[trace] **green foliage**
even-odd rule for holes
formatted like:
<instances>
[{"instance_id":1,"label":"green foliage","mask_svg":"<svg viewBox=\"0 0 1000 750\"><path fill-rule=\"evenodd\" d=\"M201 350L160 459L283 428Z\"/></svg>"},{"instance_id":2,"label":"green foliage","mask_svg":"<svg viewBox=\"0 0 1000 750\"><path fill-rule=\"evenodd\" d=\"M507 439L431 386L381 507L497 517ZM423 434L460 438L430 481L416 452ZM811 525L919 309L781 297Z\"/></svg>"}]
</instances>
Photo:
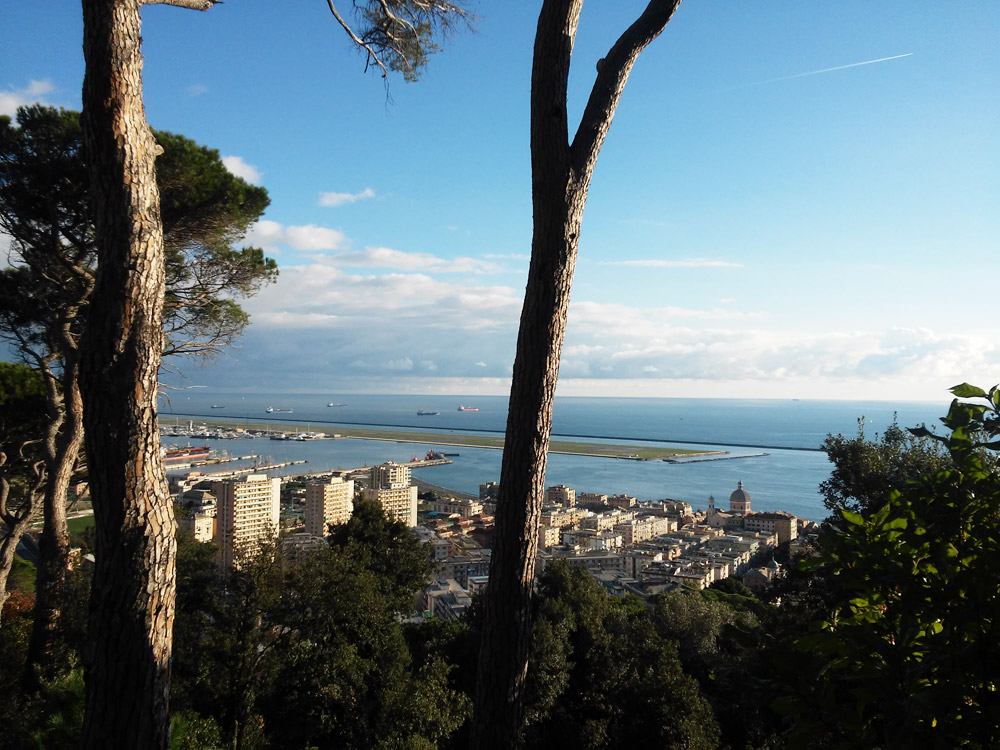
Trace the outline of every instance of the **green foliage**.
<instances>
[{"instance_id":1,"label":"green foliage","mask_svg":"<svg viewBox=\"0 0 1000 750\"><path fill-rule=\"evenodd\" d=\"M44 699L38 707L40 722L40 726L32 734L33 745L40 750L73 750L79 746L84 717L84 677L82 668L75 668L52 683L44 686L43 693Z\"/></svg>"},{"instance_id":2,"label":"green foliage","mask_svg":"<svg viewBox=\"0 0 1000 750\"><path fill-rule=\"evenodd\" d=\"M964 384L953 389L957 396L984 399L984 404L954 400L944 422L951 434L939 437L919 429L918 435L941 443L949 458L948 465L886 492L886 502L866 516L846 511L841 528L831 527L820 537L821 555L806 565L815 575L823 577L834 587L829 608L795 644L801 652L820 657L824 664L812 683L785 697L777 706L793 718L792 743L805 746L820 732L826 732L837 747L995 747L1000 741L1000 709L996 665L1000 663L997 614L1000 610L1000 587L996 573L1000 565L1000 475L983 450L996 450L1000 396L996 387L987 392Z\"/></svg>"},{"instance_id":3,"label":"green foliage","mask_svg":"<svg viewBox=\"0 0 1000 750\"><path fill-rule=\"evenodd\" d=\"M934 473L948 463L948 453L932 438L930 433L916 435L899 427L895 422L873 440L866 439L863 417L859 422L858 435L850 439L840 435L827 437L823 447L833 465L830 478L821 483L820 488L826 508L833 514L833 522L840 524L839 511L844 510L866 517L884 504L889 490L902 488L911 479Z\"/></svg>"},{"instance_id":4,"label":"green foliage","mask_svg":"<svg viewBox=\"0 0 1000 750\"><path fill-rule=\"evenodd\" d=\"M387 520L379 503L363 500L355 500L353 513L347 523L332 527L328 540L331 548L358 569L370 572L382 581L395 612L401 615L413 610L414 594L426 584L433 569L426 546L417 539L403 522Z\"/></svg>"},{"instance_id":5,"label":"green foliage","mask_svg":"<svg viewBox=\"0 0 1000 750\"><path fill-rule=\"evenodd\" d=\"M37 573L35 566L31 563L15 556L13 562L13 566L8 579L7 587L8 591L19 591L33 595Z\"/></svg>"},{"instance_id":6,"label":"green foliage","mask_svg":"<svg viewBox=\"0 0 1000 750\"><path fill-rule=\"evenodd\" d=\"M621 747L642 744L681 748L717 748L720 733L710 706L702 696L697 682L684 672L676 641L660 634L642 601L630 596L622 600L608 596L585 569L567 567L562 561L551 564L540 578L526 697L525 735L527 748L568 747L578 748Z\"/></svg>"},{"instance_id":7,"label":"green foliage","mask_svg":"<svg viewBox=\"0 0 1000 750\"><path fill-rule=\"evenodd\" d=\"M60 339L59 327L68 320L73 338L80 335L94 278L96 251L89 198L90 177L85 161L79 113L39 106L18 108L18 128L7 118L0 118L0 228L12 237L13 265L0 271L0 334L41 356L51 353L62 357L70 341ZM217 153L179 135L157 131L156 138L163 151L156 162L165 244L167 290L164 312L166 353L210 353L235 338L249 321L235 299L250 296L277 276L277 265L257 248L235 248L268 205L267 191L229 173Z\"/></svg>"},{"instance_id":8,"label":"green foliage","mask_svg":"<svg viewBox=\"0 0 1000 750\"><path fill-rule=\"evenodd\" d=\"M46 393L44 380L39 372L25 365L5 362L0 362L0 449L9 454L7 459L13 459L17 454L19 447L28 441L37 440L42 435L47 415L46 408Z\"/></svg>"},{"instance_id":9,"label":"green foliage","mask_svg":"<svg viewBox=\"0 0 1000 750\"><path fill-rule=\"evenodd\" d=\"M215 549L180 535L178 551L178 613L175 625L175 667L172 703L189 725L198 717L211 718L220 729L224 743L236 747L338 747L431 748L443 743L468 718L469 700L451 686L451 667L444 658L453 634L440 633L437 641L420 646L418 659L412 659L399 615L412 611L416 590L424 585L429 568L427 552L404 525L387 521L379 506L359 502L351 522L337 528L332 541L295 567L282 560L277 548L265 545L242 554L237 568L223 578L214 568Z\"/></svg>"},{"instance_id":10,"label":"green foliage","mask_svg":"<svg viewBox=\"0 0 1000 750\"><path fill-rule=\"evenodd\" d=\"M440 49L434 39L450 32L458 22L469 23L471 17L459 4L445 0L370 0L366 3L354 2L354 9L359 21L354 28L329 4L337 19L361 50L367 53L369 62L381 69L384 75L389 71L401 73L407 82L417 81L429 57Z\"/></svg>"},{"instance_id":11,"label":"green foliage","mask_svg":"<svg viewBox=\"0 0 1000 750\"><path fill-rule=\"evenodd\" d=\"M211 717L204 717L193 711L182 711L171 714L171 750L208 750L222 747L222 740L221 733L217 724Z\"/></svg>"}]
</instances>

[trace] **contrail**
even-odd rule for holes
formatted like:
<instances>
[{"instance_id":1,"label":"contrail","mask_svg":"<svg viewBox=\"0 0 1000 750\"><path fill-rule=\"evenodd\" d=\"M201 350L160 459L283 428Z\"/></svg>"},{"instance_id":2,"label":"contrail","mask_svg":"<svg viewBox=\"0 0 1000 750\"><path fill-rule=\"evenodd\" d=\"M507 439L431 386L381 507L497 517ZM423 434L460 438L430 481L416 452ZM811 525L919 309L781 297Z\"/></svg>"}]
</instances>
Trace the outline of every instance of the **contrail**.
<instances>
[{"instance_id":1,"label":"contrail","mask_svg":"<svg viewBox=\"0 0 1000 750\"><path fill-rule=\"evenodd\" d=\"M892 60L908 57L914 54L913 52L849 64L827 68L819 70L780 77L758 82L750 85L759 85L805 77L861 66Z\"/></svg>"}]
</instances>

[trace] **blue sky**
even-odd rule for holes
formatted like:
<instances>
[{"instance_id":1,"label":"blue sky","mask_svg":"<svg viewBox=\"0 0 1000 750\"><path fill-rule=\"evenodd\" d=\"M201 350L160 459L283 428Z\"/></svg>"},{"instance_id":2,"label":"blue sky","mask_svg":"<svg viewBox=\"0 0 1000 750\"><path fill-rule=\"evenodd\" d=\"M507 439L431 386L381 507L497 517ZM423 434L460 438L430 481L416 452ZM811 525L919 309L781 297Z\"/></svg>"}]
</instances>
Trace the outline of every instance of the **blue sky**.
<instances>
[{"instance_id":1,"label":"blue sky","mask_svg":"<svg viewBox=\"0 0 1000 750\"><path fill-rule=\"evenodd\" d=\"M1000 231L1000 45L1000 4L989 2L689 2L636 64L595 172L583 226L561 373L560 394L782 398L943 399L948 386L966 380L989 387L1000 379L995 297ZM157 5L144 9L145 102L150 123L219 149L232 170L269 189L272 205L247 241L266 248L282 267L279 282L245 304L253 319L238 348L205 365L182 363L174 382L240 390L326 392L507 393L531 234L527 99L537 2L472 3L478 31L448 38L417 85L391 80L388 92L355 52L321 0L230 0L205 14ZM79 4L0 1L0 113L34 101L79 109L83 69ZM584 7L571 76L571 120L575 123L593 81L595 64L645 3L591 0Z\"/></svg>"}]
</instances>

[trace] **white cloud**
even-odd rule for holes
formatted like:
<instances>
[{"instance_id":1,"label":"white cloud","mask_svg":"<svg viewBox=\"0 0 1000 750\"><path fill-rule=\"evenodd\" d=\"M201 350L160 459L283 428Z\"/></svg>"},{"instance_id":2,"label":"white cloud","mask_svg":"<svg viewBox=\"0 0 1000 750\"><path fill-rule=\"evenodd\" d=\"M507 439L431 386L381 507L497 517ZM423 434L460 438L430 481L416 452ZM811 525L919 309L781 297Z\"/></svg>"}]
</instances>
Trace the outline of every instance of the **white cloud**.
<instances>
[{"instance_id":1,"label":"white cloud","mask_svg":"<svg viewBox=\"0 0 1000 750\"><path fill-rule=\"evenodd\" d=\"M408 357L404 357L402 358L388 361L383 364L383 368L390 371L412 371L414 368L413 360Z\"/></svg>"},{"instance_id":2,"label":"white cloud","mask_svg":"<svg viewBox=\"0 0 1000 750\"><path fill-rule=\"evenodd\" d=\"M483 258L492 259L508 259L521 261L526 260L530 260L530 255L521 253L509 253L505 254L484 254Z\"/></svg>"},{"instance_id":3,"label":"white cloud","mask_svg":"<svg viewBox=\"0 0 1000 750\"><path fill-rule=\"evenodd\" d=\"M410 253L383 247L368 247L362 252L345 253L331 257L327 260L336 265L391 268L398 271L421 271L443 273L472 273L476 274L497 273L502 269L495 264L467 257L447 259L424 253Z\"/></svg>"},{"instance_id":4,"label":"white cloud","mask_svg":"<svg viewBox=\"0 0 1000 750\"><path fill-rule=\"evenodd\" d=\"M561 373L580 392L584 381L613 384L617 395L655 395L655 390L680 396L669 384L687 384L685 393L702 394L711 387L717 396L754 394L752 388L769 397L815 396L825 393L865 392L863 385L918 378L940 384L941 390L964 380L991 385L1000 369L1000 348L988 331L949 337L926 329L898 327L864 331L797 329L795 321L775 320L752 311L695 310L673 307L647 308L583 301L571 303ZM502 384L511 373L522 291L508 286L465 284L419 272L376 273L349 269L318 257L312 264L283 267L278 281L244 304L253 321L245 337L247 348L265 351L252 364L267 360L273 382L281 383L282 369L306 354L324 372L351 371L378 379L383 389L427 387L433 383L477 379ZM270 234L282 238L286 230L275 223ZM267 222L257 230L266 235ZM733 383L747 384L732 391Z\"/></svg>"},{"instance_id":5,"label":"white cloud","mask_svg":"<svg viewBox=\"0 0 1000 750\"><path fill-rule=\"evenodd\" d=\"M725 261L702 258L692 258L690 259L671 260L663 259L637 259L613 261L601 261L598 265L606 265L645 268L714 268L718 267L741 268L742 264Z\"/></svg>"},{"instance_id":6,"label":"white cloud","mask_svg":"<svg viewBox=\"0 0 1000 750\"><path fill-rule=\"evenodd\" d=\"M55 88L49 79L43 80L31 80L27 88L0 91L0 115L16 116L17 107L37 103L46 103L44 95L52 92Z\"/></svg>"},{"instance_id":7,"label":"white cloud","mask_svg":"<svg viewBox=\"0 0 1000 750\"><path fill-rule=\"evenodd\" d=\"M228 171L254 185L259 185L261 180L262 174L256 167L245 162L242 157L229 155L231 156L222 156L222 162Z\"/></svg>"},{"instance_id":8,"label":"white cloud","mask_svg":"<svg viewBox=\"0 0 1000 750\"><path fill-rule=\"evenodd\" d=\"M375 198L377 193L371 188L367 188L357 193L320 192L318 205L328 207L336 207L344 205L351 204L360 200Z\"/></svg>"},{"instance_id":9,"label":"white cloud","mask_svg":"<svg viewBox=\"0 0 1000 750\"><path fill-rule=\"evenodd\" d=\"M187 92L189 96L199 96L204 94L209 91L209 87L202 83L197 83L192 85L187 88Z\"/></svg>"},{"instance_id":10,"label":"white cloud","mask_svg":"<svg viewBox=\"0 0 1000 750\"><path fill-rule=\"evenodd\" d=\"M258 245L272 252L277 245L286 245L296 250L313 251L331 251L339 249L349 244L347 237L338 230L313 225L293 226L286 226L270 220L261 220L256 223L247 234L246 243Z\"/></svg>"},{"instance_id":11,"label":"white cloud","mask_svg":"<svg viewBox=\"0 0 1000 750\"><path fill-rule=\"evenodd\" d=\"M292 311L282 310L283 311L263 312L254 315L254 322L272 328L302 329L330 327L337 324L341 316L316 312L298 313Z\"/></svg>"}]
</instances>

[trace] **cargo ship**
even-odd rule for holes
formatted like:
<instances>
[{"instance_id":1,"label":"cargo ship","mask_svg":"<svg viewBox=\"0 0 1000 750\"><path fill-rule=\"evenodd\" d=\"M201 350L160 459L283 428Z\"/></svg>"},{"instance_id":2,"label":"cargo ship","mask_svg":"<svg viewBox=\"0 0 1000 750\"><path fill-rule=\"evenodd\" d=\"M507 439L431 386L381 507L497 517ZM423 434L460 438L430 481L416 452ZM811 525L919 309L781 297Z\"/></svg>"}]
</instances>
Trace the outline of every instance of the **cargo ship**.
<instances>
[{"instance_id":1,"label":"cargo ship","mask_svg":"<svg viewBox=\"0 0 1000 750\"><path fill-rule=\"evenodd\" d=\"M461 404L458 408L458 412L478 412L478 407L467 407Z\"/></svg>"},{"instance_id":2,"label":"cargo ship","mask_svg":"<svg viewBox=\"0 0 1000 750\"><path fill-rule=\"evenodd\" d=\"M293 409L276 409L270 406L265 409L266 413L289 413L287 414L293 413Z\"/></svg>"},{"instance_id":3,"label":"cargo ship","mask_svg":"<svg viewBox=\"0 0 1000 750\"><path fill-rule=\"evenodd\" d=\"M164 450L163 455L163 461L165 464L182 462L188 462L209 459L210 451L210 447L206 445L197 447L176 447Z\"/></svg>"},{"instance_id":4,"label":"cargo ship","mask_svg":"<svg viewBox=\"0 0 1000 750\"><path fill-rule=\"evenodd\" d=\"M420 416L436 416L441 413L437 411L418 410L417 415Z\"/></svg>"}]
</instances>

